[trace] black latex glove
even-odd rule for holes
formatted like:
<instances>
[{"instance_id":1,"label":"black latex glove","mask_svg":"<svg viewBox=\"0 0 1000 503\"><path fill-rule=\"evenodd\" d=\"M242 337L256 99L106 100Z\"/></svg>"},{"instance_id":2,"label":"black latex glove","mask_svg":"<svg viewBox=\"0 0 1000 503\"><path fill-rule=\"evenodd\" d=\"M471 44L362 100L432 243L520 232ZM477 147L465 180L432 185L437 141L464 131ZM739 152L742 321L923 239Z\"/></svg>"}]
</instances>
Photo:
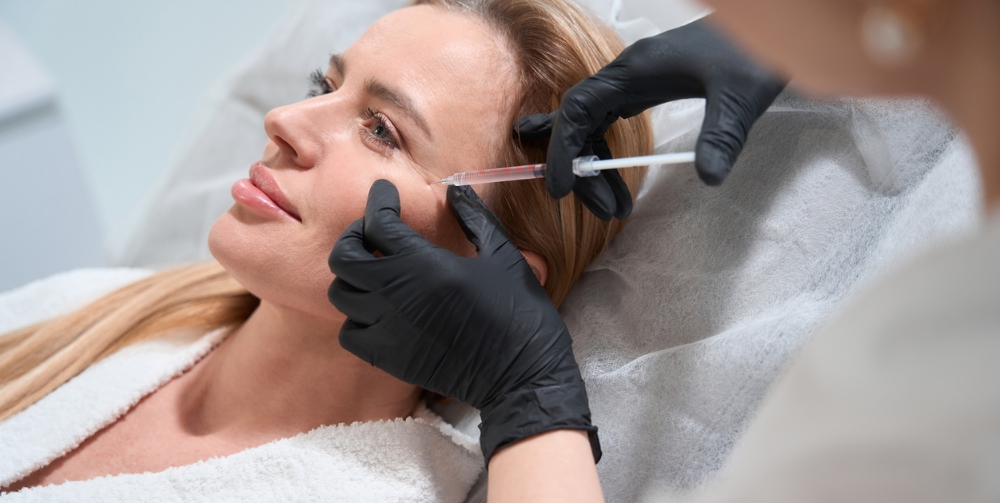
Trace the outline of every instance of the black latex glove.
<instances>
[{"instance_id":1,"label":"black latex glove","mask_svg":"<svg viewBox=\"0 0 1000 503\"><path fill-rule=\"evenodd\" d=\"M499 222L470 187L450 186L447 195L454 213L470 241L477 247L478 255L467 259L432 244L400 220L399 194L392 183L380 179L370 188L365 217L351 224L338 239L328 262L336 277L329 291L329 300L348 317L338 338L345 349L401 380L466 403L481 410L481 445L487 465L495 450L536 434L558 429L587 430L596 462L601 454L595 426L591 424L587 393L572 351L572 341L563 320L518 249L511 242Z\"/></svg>"},{"instance_id":2,"label":"black latex glove","mask_svg":"<svg viewBox=\"0 0 1000 503\"><path fill-rule=\"evenodd\" d=\"M571 88L563 97L560 108L552 113L522 117L517 128L521 138L532 139L552 133L547 157L546 184L552 197L561 198L573 190L585 205L601 219L625 218L632 209L631 197L617 172L609 170L596 177L576 177L572 172L571 160L582 155L597 155L605 132L617 118L629 118L664 102L689 98L706 98L706 114L696 147L696 169L702 180L709 185L719 185L731 170L753 124L766 110L786 85L783 81L751 60L703 20L636 42L600 71Z\"/></svg>"}]
</instances>

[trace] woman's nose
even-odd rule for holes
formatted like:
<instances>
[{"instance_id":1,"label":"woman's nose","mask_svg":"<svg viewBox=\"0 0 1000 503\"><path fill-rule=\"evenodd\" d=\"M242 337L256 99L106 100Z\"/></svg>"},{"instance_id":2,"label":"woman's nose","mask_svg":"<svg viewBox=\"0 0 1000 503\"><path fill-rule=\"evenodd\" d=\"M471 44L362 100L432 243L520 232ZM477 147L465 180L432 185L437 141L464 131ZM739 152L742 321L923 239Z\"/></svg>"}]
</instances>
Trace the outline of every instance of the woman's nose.
<instances>
[{"instance_id":1,"label":"woman's nose","mask_svg":"<svg viewBox=\"0 0 1000 503\"><path fill-rule=\"evenodd\" d=\"M318 105L313 99L293 104L276 108L266 114L264 122L265 131L271 141L275 143L283 155L287 157L300 167L308 169L315 165L322 149L320 130L314 122L313 118L318 110L313 109Z\"/></svg>"}]
</instances>

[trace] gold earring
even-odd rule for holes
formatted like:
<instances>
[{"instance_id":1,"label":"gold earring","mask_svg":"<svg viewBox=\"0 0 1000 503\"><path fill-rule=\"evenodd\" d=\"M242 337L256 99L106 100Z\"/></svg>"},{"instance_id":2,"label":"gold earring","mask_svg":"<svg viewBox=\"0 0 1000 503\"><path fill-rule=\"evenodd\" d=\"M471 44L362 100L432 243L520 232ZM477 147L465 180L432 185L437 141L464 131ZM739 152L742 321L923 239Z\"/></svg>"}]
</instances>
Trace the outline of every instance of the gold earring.
<instances>
[{"instance_id":1,"label":"gold earring","mask_svg":"<svg viewBox=\"0 0 1000 503\"><path fill-rule=\"evenodd\" d=\"M900 67L910 62L921 52L924 41L924 29L921 16L913 5L904 5L897 1L890 3L883 0L871 4L862 17L862 33L863 45L868 55L874 62L886 66Z\"/></svg>"}]
</instances>

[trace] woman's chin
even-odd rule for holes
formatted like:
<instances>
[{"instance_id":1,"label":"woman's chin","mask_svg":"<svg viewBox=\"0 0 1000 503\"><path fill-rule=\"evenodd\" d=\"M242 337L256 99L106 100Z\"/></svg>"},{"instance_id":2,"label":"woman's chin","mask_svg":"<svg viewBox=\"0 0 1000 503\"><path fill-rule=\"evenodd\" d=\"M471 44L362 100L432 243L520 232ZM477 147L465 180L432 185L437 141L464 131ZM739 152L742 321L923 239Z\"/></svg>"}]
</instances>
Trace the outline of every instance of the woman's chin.
<instances>
[{"instance_id":1,"label":"woman's chin","mask_svg":"<svg viewBox=\"0 0 1000 503\"><path fill-rule=\"evenodd\" d=\"M233 249L234 231L233 227L237 222L232 221L236 218L233 214L235 206L215 220L211 227L207 239L207 243L210 254L225 268L229 270L227 263L231 257Z\"/></svg>"},{"instance_id":2,"label":"woman's chin","mask_svg":"<svg viewBox=\"0 0 1000 503\"><path fill-rule=\"evenodd\" d=\"M326 297L326 291L334 277L329 271L324 260L319 260L316 270L301 267L303 263L310 263L315 260L295 256L296 248L286 236L270 235L257 226L248 226L231 210L218 218L211 228L208 237L208 247L211 254L232 277L251 293L263 301L317 317L342 321L343 315L330 304Z\"/></svg>"},{"instance_id":3,"label":"woman's chin","mask_svg":"<svg viewBox=\"0 0 1000 503\"><path fill-rule=\"evenodd\" d=\"M259 284L268 282L267 278L263 277L274 270L273 264L266 264L261 262L272 262L273 250L254 239L253 233L248 233L248 227L234 214L235 206L215 221L209 232L207 242L210 255L235 279L254 295L261 298Z\"/></svg>"}]
</instances>

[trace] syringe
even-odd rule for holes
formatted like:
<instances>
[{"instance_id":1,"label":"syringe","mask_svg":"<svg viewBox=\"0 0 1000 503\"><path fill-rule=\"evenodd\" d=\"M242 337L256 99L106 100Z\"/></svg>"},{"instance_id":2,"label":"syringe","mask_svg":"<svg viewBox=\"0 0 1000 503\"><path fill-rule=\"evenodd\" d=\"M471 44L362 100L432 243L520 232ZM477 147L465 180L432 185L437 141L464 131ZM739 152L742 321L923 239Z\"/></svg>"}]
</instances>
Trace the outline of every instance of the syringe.
<instances>
[{"instance_id":1,"label":"syringe","mask_svg":"<svg viewBox=\"0 0 1000 503\"><path fill-rule=\"evenodd\" d=\"M643 166L673 164L693 162L695 158L695 152L683 152L615 159L601 160L595 156L582 156L573 160L572 169L577 176L597 176L601 170ZM497 168L475 171L456 173L437 182L438 184L459 185L469 185L541 178L545 176L545 163L528 165Z\"/></svg>"}]
</instances>

